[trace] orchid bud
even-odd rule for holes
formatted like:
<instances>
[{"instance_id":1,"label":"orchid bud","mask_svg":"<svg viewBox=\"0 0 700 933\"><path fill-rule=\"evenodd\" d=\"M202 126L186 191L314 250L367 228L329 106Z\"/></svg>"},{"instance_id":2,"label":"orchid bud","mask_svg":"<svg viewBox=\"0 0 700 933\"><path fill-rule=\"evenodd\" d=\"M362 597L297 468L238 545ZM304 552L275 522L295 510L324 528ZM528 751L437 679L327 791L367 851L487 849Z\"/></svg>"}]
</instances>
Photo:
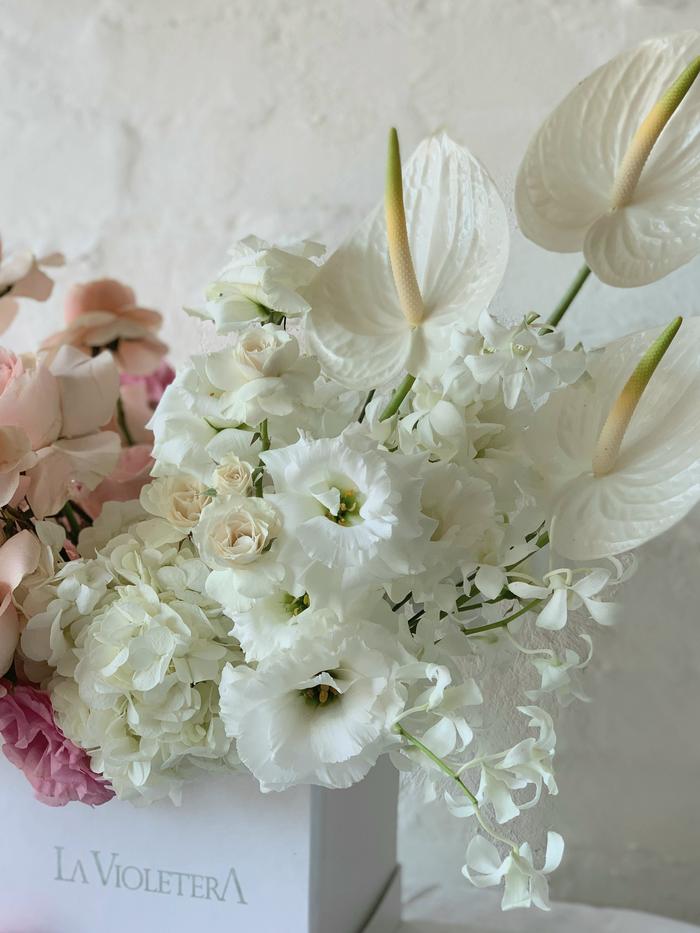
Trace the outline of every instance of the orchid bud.
<instances>
[{"instance_id":1,"label":"orchid bud","mask_svg":"<svg viewBox=\"0 0 700 933\"><path fill-rule=\"evenodd\" d=\"M397 130L392 127L389 137L387 172L385 195L385 207L389 252L392 270L401 308L408 323L414 328L424 319L425 310L414 268L409 245L404 206L400 151Z\"/></svg>"},{"instance_id":2,"label":"orchid bud","mask_svg":"<svg viewBox=\"0 0 700 933\"><path fill-rule=\"evenodd\" d=\"M622 207L629 203L633 195L645 164L662 131L690 89L700 71L700 57L697 57L682 73L652 108L635 133L619 166L614 182L611 201L614 209Z\"/></svg>"},{"instance_id":3,"label":"orchid bud","mask_svg":"<svg viewBox=\"0 0 700 933\"><path fill-rule=\"evenodd\" d=\"M594 475L598 477L608 474L612 471L616 463L624 436L637 406L653 374L672 342L682 323L682 317L678 317L667 327L645 353L637 365L610 411L600 433L593 458L592 466Z\"/></svg>"}]
</instances>

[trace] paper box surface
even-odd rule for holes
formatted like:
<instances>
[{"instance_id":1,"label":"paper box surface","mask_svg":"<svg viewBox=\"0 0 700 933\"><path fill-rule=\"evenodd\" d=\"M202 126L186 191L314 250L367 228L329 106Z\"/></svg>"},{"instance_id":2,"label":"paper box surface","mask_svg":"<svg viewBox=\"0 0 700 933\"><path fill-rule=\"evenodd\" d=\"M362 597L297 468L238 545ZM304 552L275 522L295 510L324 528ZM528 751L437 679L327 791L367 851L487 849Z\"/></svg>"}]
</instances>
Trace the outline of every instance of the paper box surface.
<instances>
[{"instance_id":1,"label":"paper box surface","mask_svg":"<svg viewBox=\"0 0 700 933\"><path fill-rule=\"evenodd\" d=\"M75 804L54 810L35 801L27 781L0 754L0 825L3 829L0 862L0 933L148 933L160 930L177 933L205 930L209 933L359 933L371 924L371 933L393 933L399 922L395 880L397 776L389 762L381 761L365 781L345 791L329 791L318 788L295 788L281 794L261 794L252 778L241 776L210 776L186 788L181 809L164 802L143 809L118 801L93 809Z\"/></svg>"}]
</instances>

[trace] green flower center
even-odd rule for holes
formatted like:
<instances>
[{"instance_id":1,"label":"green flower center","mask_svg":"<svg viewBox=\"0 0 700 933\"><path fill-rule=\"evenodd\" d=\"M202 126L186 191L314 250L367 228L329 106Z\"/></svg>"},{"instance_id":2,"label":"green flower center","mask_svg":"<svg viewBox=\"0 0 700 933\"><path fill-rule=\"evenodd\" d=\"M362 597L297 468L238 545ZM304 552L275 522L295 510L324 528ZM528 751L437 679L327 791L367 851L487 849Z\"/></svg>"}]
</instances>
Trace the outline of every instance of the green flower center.
<instances>
[{"instance_id":1,"label":"green flower center","mask_svg":"<svg viewBox=\"0 0 700 933\"><path fill-rule=\"evenodd\" d=\"M298 597L295 597L291 594L286 594L284 600L286 611L292 616L297 616L306 610L310 605L310 599L308 593L305 593Z\"/></svg>"},{"instance_id":2,"label":"green flower center","mask_svg":"<svg viewBox=\"0 0 700 933\"><path fill-rule=\"evenodd\" d=\"M345 489L335 486L340 495L340 501L338 511L335 515L330 510L326 510L326 517L330 520L340 525L345 526L353 524L360 521L360 514L361 502L356 490L351 488Z\"/></svg>"}]
</instances>

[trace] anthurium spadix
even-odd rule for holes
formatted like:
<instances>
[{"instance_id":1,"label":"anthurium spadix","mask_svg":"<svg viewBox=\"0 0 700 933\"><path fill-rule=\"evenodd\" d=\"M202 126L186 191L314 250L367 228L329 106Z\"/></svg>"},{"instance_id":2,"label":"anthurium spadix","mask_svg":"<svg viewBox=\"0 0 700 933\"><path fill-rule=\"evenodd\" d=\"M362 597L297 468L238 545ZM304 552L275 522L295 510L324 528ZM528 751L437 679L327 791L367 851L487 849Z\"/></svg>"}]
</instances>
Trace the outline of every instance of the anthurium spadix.
<instances>
[{"instance_id":1,"label":"anthurium spadix","mask_svg":"<svg viewBox=\"0 0 700 933\"><path fill-rule=\"evenodd\" d=\"M438 368L449 352L450 335L456 323L472 327L500 284L507 260L509 232L506 212L495 185L477 159L443 133L422 142L400 172L397 140L391 136L386 203L380 204L349 239L327 260L306 294L312 309L307 323L309 340L325 371L346 386L354 388L381 387L407 373L426 376Z\"/></svg>"},{"instance_id":2,"label":"anthurium spadix","mask_svg":"<svg viewBox=\"0 0 700 933\"><path fill-rule=\"evenodd\" d=\"M661 534L685 516L700 499L700 432L697 425L700 408L700 317L673 322L668 328L638 333L616 341L589 358L590 377L555 394L535 415L530 429L524 433L524 441L543 478L552 524L551 537L553 548L568 559L587 560L611 556L632 549Z\"/></svg>"},{"instance_id":3,"label":"anthurium spadix","mask_svg":"<svg viewBox=\"0 0 700 933\"><path fill-rule=\"evenodd\" d=\"M700 33L691 31L647 41L610 61L579 84L547 118L530 143L518 175L515 198L518 223L526 236L547 249L559 252L583 252L588 265L600 280L617 287L641 286L667 275L700 253L700 80Z\"/></svg>"}]
</instances>

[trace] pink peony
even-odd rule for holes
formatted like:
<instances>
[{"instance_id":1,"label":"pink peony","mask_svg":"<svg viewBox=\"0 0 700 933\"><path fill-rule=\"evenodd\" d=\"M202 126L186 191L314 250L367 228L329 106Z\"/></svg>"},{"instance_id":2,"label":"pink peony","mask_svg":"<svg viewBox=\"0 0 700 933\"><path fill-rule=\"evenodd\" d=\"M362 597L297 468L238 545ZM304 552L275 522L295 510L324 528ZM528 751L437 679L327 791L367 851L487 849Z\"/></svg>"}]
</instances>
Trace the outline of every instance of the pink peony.
<instances>
[{"instance_id":1,"label":"pink peony","mask_svg":"<svg viewBox=\"0 0 700 933\"><path fill-rule=\"evenodd\" d=\"M92 806L104 804L114 797L114 792L109 784L92 771L88 754L65 737L57 726L49 695L30 686L19 685L0 698L0 735L4 742L3 751L7 759L24 774L34 789L37 799L50 806L63 806L72 801L78 801Z\"/></svg>"},{"instance_id":2,"label":"pink peony","mask_svg":"<svg viewBox=\"0 0 700 933\"><path fill-rule=\"evenodd\" d=\"M162 316L156 311L138 306L132 289L114 279L101 279L73 286L66 298L64 312L67 328L47 338L42 347L51 348L69 344L90 355L98 349L106 348L112 351L121 370L136 375L148 375L158 368L168 347L154 335L162 321Z\"/></svg>"},{"instance_id":3,"label":"pink peony","mask_svg":"<svg viewBox=\"0 0 700 933\"><path fill-rule=\"evenodd\" d=\"M93 520L98 517L105 502L113 501L123 502L138 499L143 486L150 482L150 472L154 462L151 457L151 444L139 444L134 446L123 448L117 465L113 472L92 491L80 489L73 498Z\"/></svg>"}]
</instances>

